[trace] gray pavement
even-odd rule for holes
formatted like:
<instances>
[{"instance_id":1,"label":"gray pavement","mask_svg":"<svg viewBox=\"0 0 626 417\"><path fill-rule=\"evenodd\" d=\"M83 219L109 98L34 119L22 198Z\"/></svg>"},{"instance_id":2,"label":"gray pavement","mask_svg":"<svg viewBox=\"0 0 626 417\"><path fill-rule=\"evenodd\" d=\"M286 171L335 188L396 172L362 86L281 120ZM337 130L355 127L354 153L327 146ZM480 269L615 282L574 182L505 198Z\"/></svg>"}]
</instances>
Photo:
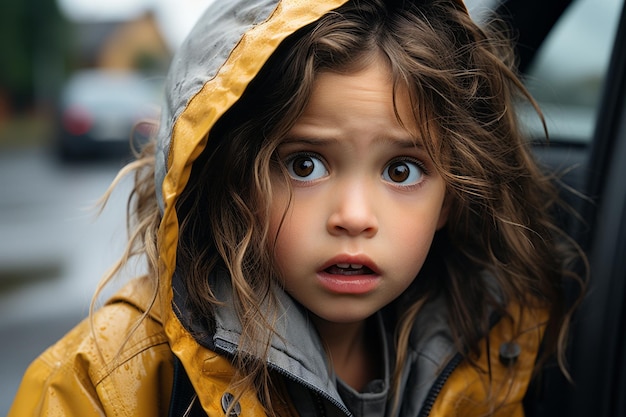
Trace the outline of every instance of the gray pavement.
<instances>
[{"instance_id":1,"label":"gray pavement","mask_svg":"<svg viewBox=\"0 0 626 417\"><path fill-rule=\"evenodd\" d=\"M109 204L99 217L93 206L113 179L122 163L101 161L87 164L62 165L43 149L25 149L12 151L0 150L0 341L0 415L6 415L25 369L32 360L87 315L91 297L101 277L122 252L126 238L125 221L125 206L130 187L130 179L123 182L113 195ZM126 271L124 276L103 294L105 298L137 271Z\"/></svg>"}]
</instances>

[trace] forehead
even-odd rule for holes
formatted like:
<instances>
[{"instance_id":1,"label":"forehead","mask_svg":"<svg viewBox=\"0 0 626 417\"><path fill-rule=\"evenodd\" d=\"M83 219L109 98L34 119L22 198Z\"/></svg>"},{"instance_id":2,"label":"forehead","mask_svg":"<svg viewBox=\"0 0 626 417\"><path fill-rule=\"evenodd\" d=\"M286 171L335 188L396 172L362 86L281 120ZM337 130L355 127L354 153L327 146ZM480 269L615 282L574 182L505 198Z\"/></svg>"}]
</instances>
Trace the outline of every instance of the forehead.
<instances>
[{"instance_id":1,"label":"forehead","mask_svg":"<svg viewBox=\"0 0 626 417\"><path fill-rule=\"evenodd\" d=\"M297 119L290 133L300 137L309 137L315 134L327 137L337 136L358 135L368 137L376 133L382 139L409 140L414 144L420 130L416 128L412 105L406 88L394 88L394 83L388 66L375 62L354 72L332 72L326 71L319 73L314 82L306 105L302 113Z\"/></svg>"},{"instance_id":2,"label":"forehead","mask_svg":"<svg viewBox=\"0 0 626 417\"><path fill-rule=\"evenodd\" d=\"M339 71L333 70L323 70L317 73L313 81L308 99L302 117L310 116L315 113L328 113L331 107L341 110L335 117L358 111L363 115L369 115L373 120L380 119L396 119L403 128L416 135L418 130L416 117L419 113L412 93L405 82L400 82L398 78L394 73L388 59L380 53L374 55L370 54L369 58L359 60L359 64Z\"/></svg>"}]
</instances>

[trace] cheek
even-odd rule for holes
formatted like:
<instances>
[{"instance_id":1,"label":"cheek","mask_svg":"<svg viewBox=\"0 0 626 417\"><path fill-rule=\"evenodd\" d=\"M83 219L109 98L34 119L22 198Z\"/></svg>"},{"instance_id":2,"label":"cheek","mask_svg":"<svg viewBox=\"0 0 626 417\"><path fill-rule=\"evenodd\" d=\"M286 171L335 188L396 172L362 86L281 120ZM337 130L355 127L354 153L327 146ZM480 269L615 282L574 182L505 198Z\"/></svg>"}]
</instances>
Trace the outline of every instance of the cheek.
<instances>
[{"instance_id":1,"label":"cheek","mask_svg":"<svg viewBox=\"0 0 626 417\"><path fill-rule=\"evenodd\" d=\"M285 284L284 280L291 276L291 269L293 264L293 260L298 252L297 245L300 242L297 236L302 236L298 230L293 228L288 220L290 216L289 212L285 215L283 221L283 212L281 211L272 217L270 232L271 234L269 241L271 242L272 246L271 250L273 262L281 281Z\"/></svg>"},{"instance_id":2,"label":"cheek","mask_svg":"<svg viewBox=\"0 0 626 417\"><path fill-rule=\"evenodd\" d=\"M273 244L275 241L276 235L289 204L289 198L290 192L288 184L285 183L285 180L281 172L276 169L273 169L271 175L271 191L269 213L269 241Z\"/></svg>"},{"instance_id":3,"label":"cheek","mask_svg":"<svg viewBox=\"0 0 626 417\"><path fill-rule=\"evenodd\" d=\"M281 269L280 261L289 251L289 242L293 240L293 222L290 222L293 210L290 206L290 194L289 187L278 181L274 181L273 190L269 214L268 242L270 251L273 255L273 259L276 265Z\"/></svg>"},{"instance_id":4,"label":"cheek","mask_svg":"<svg viewBox=\"0 0 626 417\"><path fill-rule=\"evenodd\" d=\"M272 253L274 264L280 274L286 280L298 275L299 266L316 247L324 236L319 215L323 211L320 206L300 195L289 202L289 193L281 193L273 202L270 219L270 241L273 246Z\"/></svg>"},{"instance_id":5,"label":"cheek","mask_svg":"<svg viewBox=\"0 0 626 417\"><path fill-rule=\"evenodd\" d=\"M395 253L394 257L398 265L413 271L415 275L418 273L430 249L435 231L435 225L422 223L417 221L405 222L394 230L397 230L392 239L392 244Z\"/></svg>"},{"instance_id":6,"label":"cheek","mask_svg":"<svg viewBox=\"0 0 626 417\"><path fill-rule=\"evenodd\" d=\"M275 256L279 257L280 253L288 253L296 246L303 236L308 236L307 227L310 223L310 219L303 215L302 211L294 208L293 203L289 204L289 200L285 197L273 203L270 215L270 240L275 248Z\"/></svg>"},{"instance_id":7,"label":"cheek","mask_svg":"<svg viewBox=\"0 0 626 417\"><path fill-rule=\"evenodd\" d=\"M393 222L393 234L389 239L390 246L394 248L394 257L399 267L401 265L417 274L421 268L426 257L430 249L436 231L440 228L441 222L441 215L446 215L441 210L441 205L437 204L433 204L426 207L421 207L412 209L402 213L398 213L389 220Z\"/></svg>"}]
</instances>

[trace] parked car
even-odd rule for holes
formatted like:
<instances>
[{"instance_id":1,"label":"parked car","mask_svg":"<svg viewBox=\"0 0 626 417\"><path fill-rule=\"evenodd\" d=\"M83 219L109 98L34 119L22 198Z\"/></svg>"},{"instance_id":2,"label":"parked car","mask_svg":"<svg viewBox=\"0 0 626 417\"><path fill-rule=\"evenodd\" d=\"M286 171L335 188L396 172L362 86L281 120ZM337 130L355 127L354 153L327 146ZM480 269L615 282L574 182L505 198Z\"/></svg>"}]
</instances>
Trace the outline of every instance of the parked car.
<instances>
[{"instance_id":1,"label":"parked car","mask_svg":"<svg viewBox=\"0 0 626 417\"><path fill-rule=\"evenodd\" d=\"M567 354L572 381L568 381L555 366L546 368L528 392L526 400L526 416L533 417L564 416L572 417L595 416L605 417L626 416L626 14L623 0L504 0L497 11L508 20L518 38L518 54L525 81L544 111L550 133L550 144L537 141L534 150L548 171L564 174L563 194L580 214L580 219L566 212L561 213L561 223L587 254L589 262L588 290L571 326L571 337ZM537 119L523 118L523 124L534 140L542 134ZM565 288L575 294L577 288L573 286Z\"/></svg>"},{"instance_id":2,"label":"parked car","mask_svg":"<svg viewBox=\"0 0 626 417\"><path fill-rule=\"evenodd\" d=\"M131 145L139 145L146 140L151 130L150 122L158 120L158 111L160 87L159 82L138 73L132 72L91 69L78 71L71 75L63 87L58 104L58 124L57 151L62 158L73 160L99 156L130 155Z\"/></svg>"}]
</instances>

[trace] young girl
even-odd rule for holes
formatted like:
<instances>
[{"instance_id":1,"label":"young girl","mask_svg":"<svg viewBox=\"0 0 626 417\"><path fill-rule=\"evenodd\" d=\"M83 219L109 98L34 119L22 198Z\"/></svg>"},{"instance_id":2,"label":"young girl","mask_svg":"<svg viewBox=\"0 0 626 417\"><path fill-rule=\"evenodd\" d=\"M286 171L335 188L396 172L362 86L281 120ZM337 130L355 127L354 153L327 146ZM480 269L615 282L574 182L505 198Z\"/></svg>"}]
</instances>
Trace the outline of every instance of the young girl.
<instances>
[{"instance_id":1,"label":"young girl","mask_svg":"<svg viewBox=\"0 0 626 417\"><path fill-rule=\"evenodd\" d=\"M129 283L122 291L34 362L25 376L10 415L221 416L442 416L523 415L522 401L534 369L550 354L562 355L567 322L561 292L566 254L557 248L564 238L548 215L556 197L548 179L539 171L517 126L513 105L528 96L510 66L510 49L500 37L474 25L461 0L336 0L216 1L199 22L173 61L158 139L125 172L137 170L130 214L136 225L119 270L133 255L146 256L150 273Z\"/></svg>"}]
</instances>

